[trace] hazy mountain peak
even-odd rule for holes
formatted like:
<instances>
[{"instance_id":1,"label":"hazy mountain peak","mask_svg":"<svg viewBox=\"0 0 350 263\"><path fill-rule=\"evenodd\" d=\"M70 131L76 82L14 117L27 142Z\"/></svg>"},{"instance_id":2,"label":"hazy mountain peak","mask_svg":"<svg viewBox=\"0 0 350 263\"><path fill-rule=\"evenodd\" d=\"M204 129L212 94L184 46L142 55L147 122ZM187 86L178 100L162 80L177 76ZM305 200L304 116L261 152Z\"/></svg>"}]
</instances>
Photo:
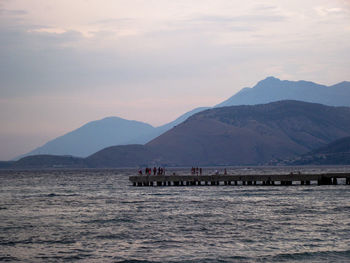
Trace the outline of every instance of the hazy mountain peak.
<instances>
[{"instance_id":1,"label":"hazy mountain peak","mask_svg":"<svg viewBox=\"0 0 350 263\"><path fill-rule=\"evenodd\" d=\"M118 117L113 117L113 116L90 122L74 130L52 140L30 152L27 154L17 157L20 158L24 156L42 154L65 155L71 155L81 157L85 157L99 150L112 145L119 145L128 144L129 142L144 143L148 141L148 134L152 132L155 128L147 123L128 120Z\"/></svg>"},{"instance_id":2,"label":"hazy mountain peak","mask_svg":"<svg viewBox=\"0 0 350 263\"><path fill-rule=\"evenodd\" d=\"M270 77L267 77L264 79L258 82L256 86L262 86L274 84L282 82L281 81L281 80L272 76L268 76Z\"/></svg>"},{"instance_id":3,"label":"hazy mountain peak","mask_svg":"<svg viewBox=\"0 0 350 263\"><path fill-rule=\"evenodd\" d=\"M294 87L298 88L299 87L303 88L304 87L323 86L310 81L301 80L297 81L283 80L281 80L272 76L266 78L265 79L258 82L253 88L289 88Z\"/></svg>"},{"instance_id":4,"label":"hazy mountain peak","mask_svg":"<svg viewBox=\"0 0 350 263\"><path fill-rule=\"evenodd\" d=\"M251 105L268 103L281 100L295 100L319 103L331 106L350 106L350 102L346 98L350 97L350 82L345 81L329 87L312 82L303 80L295 81L281 80L275 77L270 76L258 82L253 88L247 89L245 88L234 95L227 100L215 106L218 107L240 105Z\"/></svg>"},{"instance_id":5,"label":"hazy mountain peak","mask_svg":"<svg viewBox=\"0 0 350 263\"><path fill-rule=\"evenodd\" d=\"M117 145L136 144L144 144L184 121L190 116L198 112L208 109L208 107L200 107L193 110L182 115L174 121L156 128L151 125L144 122L124 119L116 116L110 116L102 119L89 122L80 127L57 138L48 142L44 145L24 155L17 157L17 159L30 155L42 154L65 155L72 155L80 157L85 157L98 151L106 147Z\"/></svg>"}]
</instances>

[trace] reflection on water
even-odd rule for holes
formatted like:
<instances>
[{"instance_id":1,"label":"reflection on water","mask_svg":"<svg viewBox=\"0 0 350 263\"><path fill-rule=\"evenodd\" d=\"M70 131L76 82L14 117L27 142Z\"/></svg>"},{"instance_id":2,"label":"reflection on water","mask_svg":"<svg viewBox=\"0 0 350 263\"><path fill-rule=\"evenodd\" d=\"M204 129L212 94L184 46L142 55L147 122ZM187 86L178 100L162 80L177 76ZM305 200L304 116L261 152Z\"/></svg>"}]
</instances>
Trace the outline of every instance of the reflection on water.
<instances>
[{"instance_id":1,"label":"reflection on water","mask_svg":"<svg viewBox=\"0 0 350 263\"><path fill-rule=\"evenodd\" d=\"M134 174L135 170L88 170L84 171L70 170L71 171L11 172L0 172L0 261L57 262L67 261L96 262L142 261L147 262L321 262L350 262L350 186L345 185L329 186L295 186L289 187L263 186L140 187L132 187L128 181L128 176ZM227 169L231 173L271 173L296 171L300 168L268 168L237 168ZM349 167L334 168L314 167L301 172L338 171L350 171ZM206 169L208 173L215 171Z\"/></svg>"}]
</instances>

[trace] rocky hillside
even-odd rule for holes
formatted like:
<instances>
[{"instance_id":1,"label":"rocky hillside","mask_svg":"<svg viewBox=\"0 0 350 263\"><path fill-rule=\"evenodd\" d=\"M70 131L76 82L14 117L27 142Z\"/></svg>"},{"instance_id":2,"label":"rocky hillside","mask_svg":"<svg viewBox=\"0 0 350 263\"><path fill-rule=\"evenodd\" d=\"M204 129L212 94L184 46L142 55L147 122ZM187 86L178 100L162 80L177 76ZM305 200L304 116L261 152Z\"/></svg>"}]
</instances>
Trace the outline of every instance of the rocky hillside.
<instances>
[{"instance_id":1,"label":"rocky hillside","mask_svg":"<svg viewBox=\"0 0 350 263\"><path fill-rule=\"evenodd\" d=\"M346 137L334 141L330 143L325 146L319 148L299 157L287 162L287 164L294 165L350 165L350 137Z\"/></svg>"},{"instance_id":2,"label":"rocky hillside","mask_svg":"<svg viewBox=\"0 0 350 263\"><path fill-rule=\"evenodd\" d=\"M196 114L180 125L153 140L146 145L154 151L161 153L165 163L184 165L250 165L263 164L274 159L281 159L302 154L326 144L336 139L350 135L350 108L342 107L331 107L317 104L294 101L281 101L272 103L252 106L235 106L212 109Z\"/></svg>"}]
</instances>

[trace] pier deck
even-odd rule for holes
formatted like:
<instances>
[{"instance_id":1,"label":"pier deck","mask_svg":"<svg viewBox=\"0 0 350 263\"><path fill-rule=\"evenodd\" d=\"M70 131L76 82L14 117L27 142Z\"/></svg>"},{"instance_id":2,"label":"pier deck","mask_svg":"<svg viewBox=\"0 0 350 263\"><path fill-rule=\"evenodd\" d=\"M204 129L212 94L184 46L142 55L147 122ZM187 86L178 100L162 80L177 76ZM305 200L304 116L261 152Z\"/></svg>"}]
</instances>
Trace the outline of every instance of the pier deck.
<instances>
[{"instance_id":1,"label":"pier deck","mask_svg":"<svg viewBox=\"0 0 350 263\"><path fill-rule=\"evenodd\" d=\"M315 182L319 185L338 185L338 179L345 179L345 184L350 185L350 173L326 173L324 174L270 174L234 175L167 175L142 175L130 176L129 179L134 186L189 186L212 185L284 185L284 186L297 184L300 185L309 185L313 182Z\"/></svg>"}]
</instances>

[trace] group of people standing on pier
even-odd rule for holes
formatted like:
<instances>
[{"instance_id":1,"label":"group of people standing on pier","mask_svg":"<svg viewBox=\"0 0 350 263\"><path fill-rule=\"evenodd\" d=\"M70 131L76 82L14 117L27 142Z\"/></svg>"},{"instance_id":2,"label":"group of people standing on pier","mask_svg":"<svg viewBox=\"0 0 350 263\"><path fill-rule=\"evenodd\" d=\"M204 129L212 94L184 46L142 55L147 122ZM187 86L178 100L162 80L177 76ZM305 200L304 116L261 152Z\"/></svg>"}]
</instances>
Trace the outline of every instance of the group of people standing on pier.
<instances>
[{"instance_id":1,"label":"group of people standing on pier","mask_svg":"<svg viewBox=\"0 0 350 263\"><path fill-rule=\"evenodd\" d=\"M156 168L158 167L153 167L153 169L151 168L146 167L145 170L145 175L152 175L152 171L153 173L153 175L165 175L165 168L160 167ZM142 175L143 173L142 169L139 169L138 173L140 174L138 175Z\"/></svg>"},{"instance_id":2,"label":"group of people standing on pier","mask_svg":"<svg viewBox=\"0 0 350 263\"><path fill-rule=\"evenodd\" d=\"M202 168L194 167L192 167L191 170L191 175L202 175ZM219 175L219 171L217 170L216 169L214 174L216 175ZM222 174L227 175L227 171L225 167L224 172L224 173Z\"/></svg>"},{"instance_id":3,"label":"group of people standing on pier","mask_svg":"<svg viewBox=\"0 0 350 263\"><path fill-rule=\"evenodd\" d=\"M220 175L219 171L217 170L215 170L215 175ZM227 170L225 167L224 172L224 173L222 174L227 175Z\"/></svg>"},{"instance_id":4,"label":"group of people standing on pier","mask_svg":"<svg viewBox=\"0 0 350 263\"><path fill-rule=\"evenodd\" d=\"M144 173L144 175L165 175L165 168L161 167L154 167L152 168L146 167ZM202 175L203 173L203 169L198 167L192 167L191 170L191 175ZM143 170L139 168L138 173L139 175L143 175ZM219 175L220 174L218 170L215 170L214 174L217 175ZM223 174L226 175L227 175L227 171L225 167ZM175 175L175 173L172 174Z\"/></svg>"},{"instance_id":5,"label":"group of people standing on pier","mask_svg":"<svg viewBox=\"0 0 350 263\"><path fill-rule=\"evenodd\" d=\"M202 175L202 168L194 167L191 168L191 173L192 175L197 174Z\"/></svg>"}]
</instances>

